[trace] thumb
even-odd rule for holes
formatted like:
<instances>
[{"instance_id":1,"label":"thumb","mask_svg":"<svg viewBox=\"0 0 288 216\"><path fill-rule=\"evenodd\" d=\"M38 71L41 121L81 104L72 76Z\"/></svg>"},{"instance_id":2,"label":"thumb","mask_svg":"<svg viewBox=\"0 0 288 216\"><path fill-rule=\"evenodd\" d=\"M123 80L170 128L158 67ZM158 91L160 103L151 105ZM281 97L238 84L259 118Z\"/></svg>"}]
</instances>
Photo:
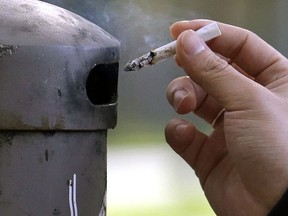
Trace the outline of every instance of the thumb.
<instances>
[{"instance_id":1,"label":"thumb","mask_svg":"<svg viewBox=\"0 0 288 216\"><path fill-rule=\"evenodd\" d=\"M247 106L257 98L259 97L259 93L264 89L255 82L239 72L226 61L215 54L197 34L192 30L187 30L180 34L177 40L176 55L176 59L178 63L185 71L190 78L204 89L208 94L212 96L224 107L229 110L248 108Z\"/></svg>"}]
</instances>

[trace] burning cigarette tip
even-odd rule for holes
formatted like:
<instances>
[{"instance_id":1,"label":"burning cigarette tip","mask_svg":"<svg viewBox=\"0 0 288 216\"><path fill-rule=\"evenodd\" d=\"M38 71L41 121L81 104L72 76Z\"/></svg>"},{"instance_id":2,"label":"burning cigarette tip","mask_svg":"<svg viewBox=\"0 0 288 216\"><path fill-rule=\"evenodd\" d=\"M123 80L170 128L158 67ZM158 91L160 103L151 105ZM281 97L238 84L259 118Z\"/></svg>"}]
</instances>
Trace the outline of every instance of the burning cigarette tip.
<instances>
[{"instance_id":1,"label":"burning cigarette tip","mask_svg":"<svg viewBox=\"0 0 288 216\"><path fill-rule=\"evenodd\" d=\"M124 70L127 71L135 71L135 66L134 68L131 64L133 63L130 61L125 65Z\"/></svg>"},{"instance_id":2,"label":"burning cigarette tip","mask_svg":"<svg viewBox=\"0 0 288 216\"><path fill-rule=\"evenodd\" d=\"M150 51L150 52L140 57L128 62L125 66L124 69L126 71L135 71L141 69L142 67L146 67L146 66L155 64L156 62L153 61L156 55L154 51Z\"/></svg>"},{"instance_id":3,"label":"burning cigarette tip","mask_svg":"<svg viewBox=\"0 0 288 216\"><path fill-rule=\"evenodd\" d=\"M162 61L176 54L176 41L167 44L151 51L148 53L127 63L124 68L125 71L135 71L140 69L144 67L150 66ZM217 23L213 22L203 27L196 31L196 32L205 42L210 40L221 35L221 32Z\"/></svg>"}]
</instances>

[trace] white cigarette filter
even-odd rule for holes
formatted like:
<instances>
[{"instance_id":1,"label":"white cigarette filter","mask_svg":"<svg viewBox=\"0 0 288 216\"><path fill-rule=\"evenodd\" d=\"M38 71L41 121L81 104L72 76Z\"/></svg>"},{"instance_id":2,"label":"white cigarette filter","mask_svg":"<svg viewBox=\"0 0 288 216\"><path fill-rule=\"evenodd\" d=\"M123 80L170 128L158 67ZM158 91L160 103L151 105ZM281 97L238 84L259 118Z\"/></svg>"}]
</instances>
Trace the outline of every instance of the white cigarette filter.
<instances>
[{"instance_id":1,"label":"white cigarette filter","mask_svg":"<svg viewBox=\"0 0 288 216\"><path fill-rule=\"evenodd\" d=\"M140 69L144 67L150 66L162 61L176 54L176 41L172 41L172 42L150 51L150 52L140 57L128 62L125 66L124 70L127 71L135 71ZM196 31L197 34L206 42L221 35L221 32L217 23L213 22L203 27Z\"/></svg>"}]
</instances>

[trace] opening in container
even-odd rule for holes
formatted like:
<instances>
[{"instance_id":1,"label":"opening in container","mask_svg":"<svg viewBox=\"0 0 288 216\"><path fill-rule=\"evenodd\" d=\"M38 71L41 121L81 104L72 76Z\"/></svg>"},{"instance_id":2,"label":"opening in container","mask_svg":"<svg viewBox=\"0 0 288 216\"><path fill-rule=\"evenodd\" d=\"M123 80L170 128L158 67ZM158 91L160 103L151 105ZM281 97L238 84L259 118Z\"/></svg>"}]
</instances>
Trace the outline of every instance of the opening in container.
<instances>
[{"instance_id":1,"label":"opening in container","mask_svg":"<svg viewBox=\"0 0 288 216\"><path fill-rule=\"evenodd\" d=\"M117 102L118 90L118 75L119 63L113 63L111 64L101 64L95 65L89 74L86 83L86 92L88 97L92 104L97 105L102 105L115 103Z\"/></svg>"}]
</instances>

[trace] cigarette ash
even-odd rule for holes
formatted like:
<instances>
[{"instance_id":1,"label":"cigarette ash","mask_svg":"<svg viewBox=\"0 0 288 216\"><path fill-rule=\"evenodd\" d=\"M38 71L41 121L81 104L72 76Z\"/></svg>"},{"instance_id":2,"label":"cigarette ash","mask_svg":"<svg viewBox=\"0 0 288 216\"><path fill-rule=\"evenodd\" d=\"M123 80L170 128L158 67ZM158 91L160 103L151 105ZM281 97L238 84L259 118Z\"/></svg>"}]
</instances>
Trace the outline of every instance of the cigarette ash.
<instances>
[{"instance_id":1,"label":"cigarette ash","mask_svg":"<svg viewBox=\"0 0 288 216\"><path fill-rule=\"evenodd\" d=\"M124 70L127 71L135 71L147 66L155 64L154 59L157 54L153 51L150 51L149 53L142 56L131 61L130 61L125 65Z\"/></svg>"}]
</instances>

